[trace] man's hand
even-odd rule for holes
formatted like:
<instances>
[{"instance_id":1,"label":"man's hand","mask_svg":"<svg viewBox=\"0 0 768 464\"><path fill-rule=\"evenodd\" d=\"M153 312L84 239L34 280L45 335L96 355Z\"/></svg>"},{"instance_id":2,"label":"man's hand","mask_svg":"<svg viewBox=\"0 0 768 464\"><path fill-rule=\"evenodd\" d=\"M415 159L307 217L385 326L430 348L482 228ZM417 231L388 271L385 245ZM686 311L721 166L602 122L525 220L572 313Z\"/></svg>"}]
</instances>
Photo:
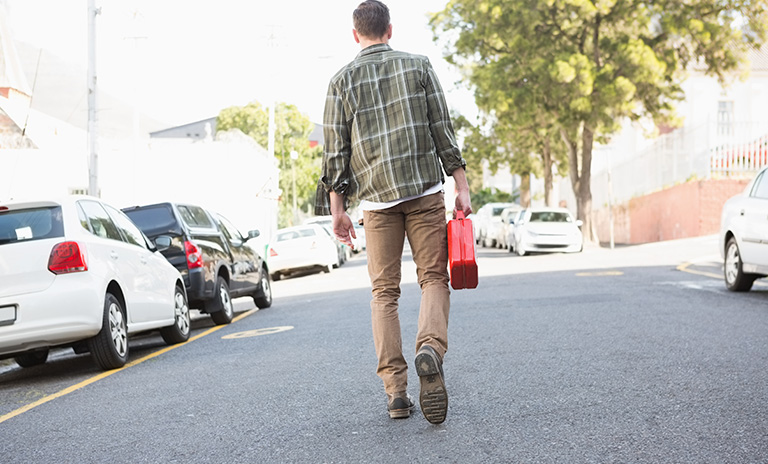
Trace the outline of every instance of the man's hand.
<instances>
[{"instance_id":1,"label":"man's hand","mask_svg":"<svg viewBox=\"0 0 768 464\"><path fill-rule=\"evenodd\" d=\"M333 223L333 232L338 240L354 249L354 246L351 239L356 237L354 226L351 219L348 214L346 212L332 215Z\"/></svg>"},{"instance_id":2,"label":"man's hand","mask_svg":"<svg viewBox=\"0 0 768 464\"><path fill-rule=\"evenodd\" d=\"M451 174L454 179L456 187L456 194L454 216L455 219L456 211L462 211L465 217L472 213L470 196L468 182L467 183L465 172L463 168L458 168Z\"/></svg>"},{"instance_id":3,"label":"man's hand","mask_svg":"<svg viewBox=\"0 0 768 464\"><path fill-rule=\"evenodd\" d=\"M344 209L344 198L332 190L329 194L332 218L333 232L338 240L354 249L351 239L356 237L354 226L351 219Z\"/></svg>"}]
</instances>

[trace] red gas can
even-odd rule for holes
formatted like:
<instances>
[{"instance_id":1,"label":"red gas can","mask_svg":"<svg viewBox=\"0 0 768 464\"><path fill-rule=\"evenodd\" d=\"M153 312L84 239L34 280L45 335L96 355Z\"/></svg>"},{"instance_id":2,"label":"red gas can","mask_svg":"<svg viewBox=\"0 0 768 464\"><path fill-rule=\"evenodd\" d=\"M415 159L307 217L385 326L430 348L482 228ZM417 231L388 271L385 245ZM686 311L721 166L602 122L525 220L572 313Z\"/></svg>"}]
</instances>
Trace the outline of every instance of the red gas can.
<instances>
[{"instance_id":1,"label":"red gas can","mask_svg":"<svg viewBox=\"0 0 768 464\"><path fill-rule=\"evenodd\" d=\"M448 254L451 286L455 289L476 288L478 284L478 270L475 253L475 244L472 223L470 219L466 219L462 211L456 211L456 218L449 221L447 226L448 244Z\"/></svg>"}]
</instances>

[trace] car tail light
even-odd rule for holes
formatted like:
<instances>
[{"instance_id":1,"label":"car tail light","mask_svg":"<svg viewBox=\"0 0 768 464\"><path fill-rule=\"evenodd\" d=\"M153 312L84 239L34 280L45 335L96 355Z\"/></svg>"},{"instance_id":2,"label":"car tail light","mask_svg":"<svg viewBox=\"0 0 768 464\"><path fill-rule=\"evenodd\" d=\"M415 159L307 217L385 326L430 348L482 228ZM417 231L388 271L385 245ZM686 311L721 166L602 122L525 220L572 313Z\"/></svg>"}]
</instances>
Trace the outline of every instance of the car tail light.
<instances>
[{"instance_id":1,"label":"car tail light","mask_svg":"<svg viewBox=\"0 0 768 464\"><path fill-rule=\"evenodd\" d=\"M4 206L0 206L0 211L7 211L8 209L8 207Z\"/></svg>"},{"instance_id":2,"label":"car tail light","mask_svg":"<svg viewBox=\"0 0 768 464\"><path fill-rule=\"evenodd\" d=\"M76 272L83 272L88 270L87 261L85 251L77 242L70 241L60 243L54 246L49 257L48 268L51 272L57 275Z\"/></svg>"},{"instance_id":3,"label":"car tail light","mask_svg":"<svg viewBox=\"0 0 768 464\"><path fill-rule=\"evenodd\" d=\"M185 241L185 251L189 269L204 267L203 266L203 261L202 254L200 250L193 242L189 241Z\"/></svg>"},{"instance_id":4,"label":"car tail light","mask_svg":"<svg viewBox=\"0 0 768 464\"><path fill-rule=\"evenodd\" d=\"M269 256L273 257L278 255L278 254L271 246L269 249Z\"/></svg>"}]
</instances>

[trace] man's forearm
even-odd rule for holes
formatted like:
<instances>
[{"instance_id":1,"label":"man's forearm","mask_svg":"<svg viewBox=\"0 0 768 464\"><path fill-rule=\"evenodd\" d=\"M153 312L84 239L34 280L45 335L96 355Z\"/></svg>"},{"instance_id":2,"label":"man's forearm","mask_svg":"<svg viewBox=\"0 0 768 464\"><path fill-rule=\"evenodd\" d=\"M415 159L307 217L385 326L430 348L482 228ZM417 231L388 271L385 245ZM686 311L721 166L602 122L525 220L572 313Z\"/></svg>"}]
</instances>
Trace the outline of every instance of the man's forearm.
<instances>
[{"instance_id":1,"label":"man's forearm","mask_svg":"<svg viewBox=\"0 0 768 464\"><path fill-rule=\"evenodd\" d=\"M332 215L337 215L346 213L344 206L345 201L344 200L344 196L335 192L332 189L329 193L330 203L330 210Z\"/></svg>"}]
</instances>

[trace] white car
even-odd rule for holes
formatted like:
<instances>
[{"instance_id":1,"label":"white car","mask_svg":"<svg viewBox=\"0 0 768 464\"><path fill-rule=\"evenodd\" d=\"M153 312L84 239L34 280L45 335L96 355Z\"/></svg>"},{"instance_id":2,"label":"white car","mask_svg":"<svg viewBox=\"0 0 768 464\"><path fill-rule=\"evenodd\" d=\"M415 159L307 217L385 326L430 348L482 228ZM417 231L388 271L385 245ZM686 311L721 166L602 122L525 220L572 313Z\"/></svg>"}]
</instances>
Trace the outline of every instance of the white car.
<instances>
[{"instance_id":1,"label":"white car","mask_svg":"<svg viewBox=\"0 0 768 464\"><path fill-rule=\"evenodd\" d=\"M475 215L473 223L476 233L474 238L477 244L486 247L493 247L497 246L497 238L502 225L501 218L501 214L504 209L510 207L515 207L520 208L520 206L514 203L487 203L480 208Z\"/></svg>"},{"instance_id":2,"label":"white car","mask_svg":"<svg viewBox=\"0 0 768 464\"><path fill-rule=\"evenodd\" d=\"M574 219L570 211L564 208L528 208L517 220L514 230L514 250L520 257L529 252L580 252L583 248L583 236L581 231L582 221Z\"/></svg>"},{"instance_id":3,"label":"white car","mask_svg":"<svg viewBox=\"0 0 768 464\"><path fill-rule=\"evenodd\" d=\"M747 291L751 289L755 280L768 275L768 167L764 167L742 193L729 199L724 205L722 210L719 243L720 254L724 261L724 275L726 286L730 291Z\"/></svg>"},{"instance_id":4,"label":"white car","mask_svg":"<svg viewBox=\"0 0 768 464\"><path fill-rule=\"evenodd\" d=\"M515 218L518 216L522 209L516 205L516 206L504 208L500 215L500 224L497 232L496 245L498 248L507 249L511 248L509 237L513 236L513 232L515 223Z\"/></svg>"},{"instance_id":5,"label":"white car","mask_svg":"<svg viewBox=\"0 0 768 464\"><path fill-rule=\"evenodd\" d=\"M76 353L89 352L102 369L119 368L126 363L129 355L128 336L140 332L157 329L168 344L184 342L190 335L190 318L182 276L157 250L123 213L95 198L84 196L72 196L56 201L0 202L0 338L0 358L14 358L23 368L45 363L51 347L72 346ZM170 237L157 240L162 247L170 246Z\"/></svg>"},{"instance_id":6,"label":"white car","mask_svg":"<svg viewBox=\"0 0 768 464\"><path fill-rule=\"evenodd\" d=\"M273 280L278 281L283 275L308 270L319 269L325 272L331 272L332 268L337 265L338 259L337 247L334 240L322 225L315 223L281 229L277 231L275 238L269 245L268 264Z\"/></svg>"}]
</instances>

